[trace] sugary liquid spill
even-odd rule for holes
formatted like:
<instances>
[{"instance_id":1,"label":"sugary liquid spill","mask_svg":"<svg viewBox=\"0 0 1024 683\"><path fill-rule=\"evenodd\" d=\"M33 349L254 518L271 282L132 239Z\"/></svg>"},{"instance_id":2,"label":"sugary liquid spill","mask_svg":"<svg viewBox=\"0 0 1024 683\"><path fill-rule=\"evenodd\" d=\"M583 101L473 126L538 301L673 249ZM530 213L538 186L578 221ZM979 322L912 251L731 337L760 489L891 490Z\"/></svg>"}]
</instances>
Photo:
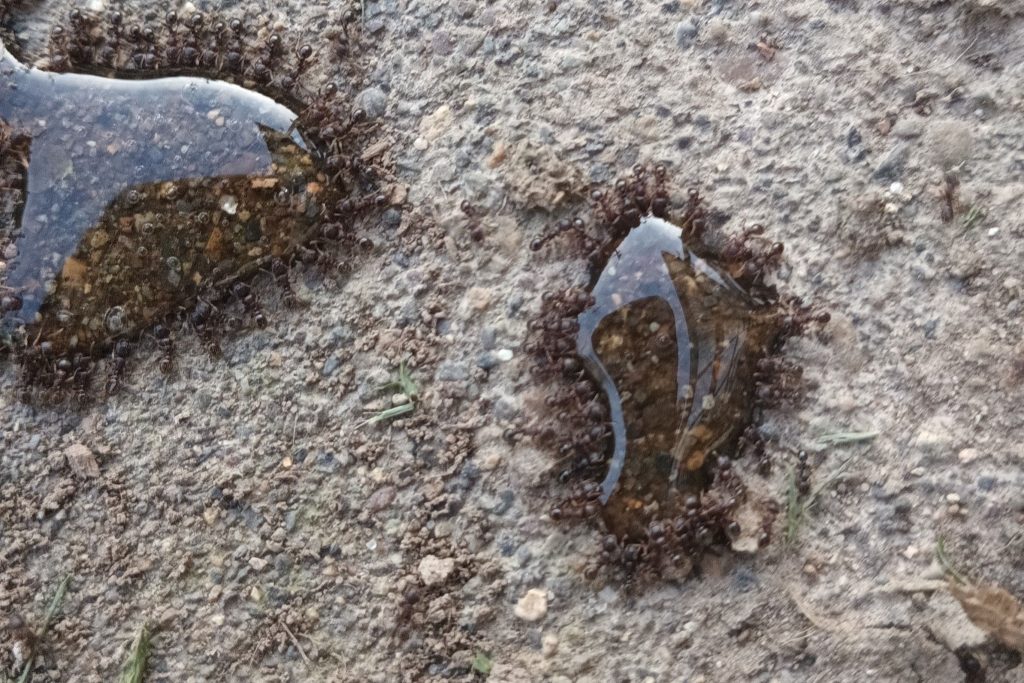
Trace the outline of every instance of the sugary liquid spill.
<instances>
[{"instance_id":1,"label":"sugary liquid spill","mask_svg":"<svg viewBox=\"0 0 1024 683\"><path fill-rule=\"evenodd\" d=\"M322 185L311 147L295 128L296 114L268 97L225 82L186 77L130 80L42 72L19 65L0 45L0 120L16 134L29 139L20 217L5 246L6 275L0 275L0 290L5 302L0 340L17 346L49 341L54 355L76 348L88 354L93 346L114 337L131 336L191 305L204 292L264 267L270 259L307 240L320 219Z\"/></svg>"},{"instance_id":2,"label":"sugary liquid spill","mask_svg":"<svg viewBox=\"0 0 1024 683\"><path fill-rule=\"evenodd\" d=\"M659 519L681 514L684 497L707 487L712 453L731 454L742 431L750 422L756 364L778 332L778 316L751 296L727 274L686 247L680 228L649 215L618 244L592 289L593 303L578 316L577 354L607 399L614 445L599 495L608 528L621 537L642 537L647 520L641 510L653 501L658 505Z\"/></svg>"}]
</instances>

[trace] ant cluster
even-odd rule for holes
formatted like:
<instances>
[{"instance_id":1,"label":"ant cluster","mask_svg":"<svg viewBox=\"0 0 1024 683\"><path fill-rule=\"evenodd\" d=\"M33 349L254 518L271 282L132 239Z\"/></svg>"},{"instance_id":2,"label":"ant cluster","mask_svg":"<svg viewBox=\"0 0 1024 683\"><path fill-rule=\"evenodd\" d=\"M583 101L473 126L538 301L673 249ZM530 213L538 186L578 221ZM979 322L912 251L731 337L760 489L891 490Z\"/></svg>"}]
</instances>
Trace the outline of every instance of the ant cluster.
<instances>
[{"instance_id":1,"label":"ant cluster","mask_svg":"<svg viewBox=\"0 0 1024 683\"><path fill-rule=\"evenodd\" d=\"M301 104L297 126L331 152L328 162L346 146L351 128L365 120L365 112L357 109L350 114L347 104L340 98L338 85L330 82L316 90L306 80L319 52L307 43L291 44L285 32L266 28L254 30L250 23L238 18L227 20L212 18L198 11L183 17L173 10L166 13L161 23L151 26L132 21L119 11L111 12L104 21L97 15L73 8L68 14L68 24L51 29L46 68L57 73L71 71L130 78L176 75L201 75L251 87L287 104ZM354 46L355 11L348 10L335 20L336 28L326 51L337 59L342 67L349 66L348 57ZM337 157L330 163L329 170L340 172L342 159Z\"/></svg>"},{"instance_id":2,"label":"ant cluster","mask_svg":"<svg viewBox=\"0 0 1024 683\"><path fill-rule=\"evenodd\" d=\"M214 78L211 86L197 86L193 95L212 111L194 123L165 114L176 130L160 132L146 114L128 111L133 98L89 94L88 102L31 102L34 106L78 107L74 119L97 129L89 133L110 141L110 163L101 168L93 158L75 162L75 174L96 170L95 177L77 180L63 198L78 205L50 218L49 225L69 224L59 218L96 203L98 219L58 248L39 240L64 238L13 218L24 211L31 131L26 142L12 122L0 122L0 188L21 207L7 207L0 228L0 294L0 355L11 355L21 365L21 399L87 402L98 366L104 366L104 395L115 393L122 385L136 342L148 338L155 344L162 373L173 372L176 330L193 330L211 353L219 353L219 336L246 323L264 328L268 320L251 283L261 271L280 287L285 306L299 303L288 280L294 264L334 266L336 251L368 251L375 245L352 229L355 219L369 208L385 206L389 197L379 192L379 171L361 161L362 139L370 129L365 112L351 107L351 94L332 82L319 87L313 79L318 53L326 53L339 63L330 68L355 83L353 11L336 17L334 35L321 47L294 42L263 17L253 24L240 18L220 19L198 12L183 16L173 11L149 26L117 10L104 17L73 8L65 25L53 27L44 67L55 73L54 88L69 87L68 101L84 89L74 78L100 77L139 81L173 76ZM295 113L293 122L271 131L257 119L269 108L250 99L262 95L217 89L222 80L262 93ZM158 159L159 171L143 172L141 164L175 143L180 150L191 142L203 157ZM266 157L273 176L239 175L238 164L258 153ZM47 130L50 140L63 134L74 151L74 129ZM62 254L63 263L31 262L35 254ZM104 120L132 121L128 130L102 129ZM244 136L249 127L259 131L259 153ZM166 88L169 101L183 97L179 86ZM209 182L198 181L196 169L210 171ZM164 284L163 289L138 286L149 282ZM116 176L139 177L135 185ZM123 188L108 199L111 187Z\"/></svg>"},{"instance_id":3,"label":"ant cluster","mask_svg":"<svg viewBox=\"0 0 1024 683\"><path fill-rule=\"evenodd\" d=\"M631 178L618 180L613 192L593 191L595 220L567 219L530 245L535 252L556 241L586 258L590 266L590 285L543 296L540 314L531 321L527 351L535 358L534 377L554 387L545 400L546 410L531 429L538 444L557 444L558 479L571 490L550 512L552 519L583 518L594 520L604 532L600 560L633 569L642 566L690 568L705 553L730 544L743 533L761 545L769 543L775 502L765 503L759 529L741 529L737 513L749 496L733 462L746 454L756 459L759 472L768 473L771 463L758 424L766 407L800 396L801 370L781 357L786 340L829 318L794 298L785 298L765 279L782 255L782 244L767 242L759 225L716 244L707 234L708 213L697 190L690 190L685 204L672 210L665 167L636 167Z\"/></svg>"}]
</instances>

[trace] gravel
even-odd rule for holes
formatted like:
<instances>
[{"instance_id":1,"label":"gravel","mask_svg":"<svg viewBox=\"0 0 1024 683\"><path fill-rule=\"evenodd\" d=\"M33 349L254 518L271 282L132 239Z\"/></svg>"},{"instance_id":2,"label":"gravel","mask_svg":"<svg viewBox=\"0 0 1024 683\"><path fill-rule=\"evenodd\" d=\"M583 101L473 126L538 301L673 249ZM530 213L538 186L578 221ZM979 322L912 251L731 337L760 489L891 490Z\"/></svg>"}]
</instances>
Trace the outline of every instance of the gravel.
<instances>
[{"instance_id":1,"label":"gravel","mask_svg":"<svg viewBox=\"0 0 1024 683\"><path fill-rule=\"evenodd\" d=\"M493 681L963 680L957 646L973 648L991 680L1019 679L1018 661L971 631L947 592L891 589L932 573L938 538L958 570L1024 596L1020 557L1020 318L1024 203L1019 45L1024 44L1024 18L1008 2L682 2L597 6L585 0L487 4L366 2L365 77L350 84L385 149L377 159L407 199L351 226L376 244L331 268L299 267L292 280L304 307L288 309L269 280L256 287L271 324L223 339L226 360L211 358L193 335L176 339L180 371L163 378L152 344L133 355L123 394L77 412L18 404L14 368L0 367L0 611L37 623L62 576L73 576L62 614L48 635L34 682L114 680L129 640L144 622L158 623L150 680L475 680L473 657L487 653ZM567 242L535 255L527 245L565 216L584 215L591 183L605 186L638 162L667 164L675 197L698 185L712 208L711 231L733 234L757 223L786 246L779 290L826 305L833 319L823 332L791 343L786 359L803 367L804 398L766 409L764 429L775 468L765 479L738 462L753 495L782 500L795 451L814 448L823 433L877 431L874 440L816 450L812 486L825 485L793 542L784 543L780 513L771 545L752 554L707 557L698 576L625 578L613 569L585 572L599 555L601 531L581 521L552 522L547 514L568 490L556 481L556 446L529 439L529 428L553 388L532 377L523 344L541 297L585 278L585 265ZM392 399L378 392L405 360L420 391L414 412L367 426L368 405ZM313 42L334 26L333 7L290 1L263 10ZM36 52L66 0L24 4L15 29ZM937 188L944 170L960 177L959 213L944 223ZM483 240L475 240L461 201L475 206ZM771 59L754 47L765 31L780 45Z\"/></svg>"}]
</instances>

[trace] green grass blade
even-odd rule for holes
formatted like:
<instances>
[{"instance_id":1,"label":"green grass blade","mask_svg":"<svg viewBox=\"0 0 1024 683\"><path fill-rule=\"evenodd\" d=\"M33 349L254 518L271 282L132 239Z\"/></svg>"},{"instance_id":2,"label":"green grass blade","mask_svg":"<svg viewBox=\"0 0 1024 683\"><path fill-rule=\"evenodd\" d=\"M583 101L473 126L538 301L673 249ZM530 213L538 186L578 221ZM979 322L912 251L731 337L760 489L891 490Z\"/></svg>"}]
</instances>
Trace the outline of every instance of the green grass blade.
<instances>
[{"instance_id":1,"label":"green grass blade","mask_svg":"<svg viewBox=\"0 0 1024 683\"><path fill-rule=\"evenodd\" d=\"M786 516L785 537L786 543L791 543L795 541L803 518L804 508L804 504L800 500L799 491L797 486L795 469L791 467L787 470L786 483Z\"/></svg>"},{"instance_id":2,"label":"green grass blade","mask_svg":"<svg viewBox=\"0 0 1024 683\"><path fill-rule=\"evenodd\" d=\"M65 576L59 585L50 601L44 616L44 620L37 634L37 638L41 640L45 637L62 604L70 584L71 578L71 574ZM17 680L17 683L28 683L31 679L35 656L35 652L30 656Z\"/></svg>"},{"instance_id":3,"label":"green grass blade","mask_svg":"<svg viewBox=\"0 0 1024 683\"><path fill-rule=\"evenodd\" d=\"M368 419L362 424L366 425L375 424L384 421L389 420L414 411L415 405L411 403L407 403L384 410Z\"/></svg>"},{"instance_id":4,"label":"green grass blade","mask_svg":"<svg viewBox=\"0 0 1024 683\"><path fill-rule=\"evenodd\" d=\"M130 654L122 670L118 683L143 683L145 672L149 656L152 650L152 633L148 626L144 624L133 642Z\"/></svg>"},{"instance_id":5,"label":"green grass blade","mask_svg":"<svg viewBox=\"0 0 1024 683\"><path fill-rule=\"evenodd\" d=\"M485 676L489 675L493 667L493 663L489 656L479 651L474 657L471 663L472 670Z\"/></svg>"}]
</instances>

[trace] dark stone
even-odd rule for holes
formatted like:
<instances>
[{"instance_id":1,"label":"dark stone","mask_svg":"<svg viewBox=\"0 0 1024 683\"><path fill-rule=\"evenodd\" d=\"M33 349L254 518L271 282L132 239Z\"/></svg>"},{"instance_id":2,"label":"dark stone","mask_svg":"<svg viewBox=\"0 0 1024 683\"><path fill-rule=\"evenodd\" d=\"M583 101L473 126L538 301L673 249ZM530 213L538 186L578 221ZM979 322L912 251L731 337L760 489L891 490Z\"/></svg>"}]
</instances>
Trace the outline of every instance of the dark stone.
<instances>
[{"instance_id":1,"label":"dark stone","mask_svg":"<svg viewBox=\"0 0 1024 683\"><path fill-rule=\"evenodd\" d=\"M887 182L896 180L902 173L909 154L909 147L904 143L899 143L894 146L883 158L877 166L872 174L872 178L877 181Z\"/></svg>"},{"instance_id":2,"label":"dark stone","mask_svg":"<svg viewBox=\"0 0 1024 683\"><path fill-rule=\"evenodd\" d=\"M315 464L318 470L329 473L333 473L337 471L340 465L333 453L325 451L318 451L315 456Z\"/></svg>"},{"instance_id":3,"label":"dark stone","mask_svg":"<svg viewBox=\"0 0 1024 683\"><path fill-rule=\"evenodd\" d=\"M486 350L492 350L496 348L497 330L492 327L486 327L481 330L481 346Z\"/></svg>"},{"instance_id":4,"label":"dark stone","mask_svg":"<svg viewBox=\"0 0 1024 683\"><path fill-rule=\"evenodd\" d=\"M493 509L494 514L499 515L503 515L513 506L515 498L515 492L511 489L504 489L499 494L500 502Z\"/></svg>"},{"instance_id":5,"label":"dark stone","mask_svg":"<svg viewBox=\"0 0 1024 683\"><path fill-rule=\"evenodd\" d=\"M337 354L332 354L324 363L321 373L324 377L329 377L335 374L341 365L341 360Z\"/></svg>"},{"instance_id":6,"label":"dark stone","mask_svg":"<svg viewBox=\"0 0 1024 683\"><path fill-rule=\"evenodd\" d=\"M500 362L491 352L486 352L479 355L477 362L477 366L485 370L490 370L500 364Z\"/></svg>"}]
</instances>

